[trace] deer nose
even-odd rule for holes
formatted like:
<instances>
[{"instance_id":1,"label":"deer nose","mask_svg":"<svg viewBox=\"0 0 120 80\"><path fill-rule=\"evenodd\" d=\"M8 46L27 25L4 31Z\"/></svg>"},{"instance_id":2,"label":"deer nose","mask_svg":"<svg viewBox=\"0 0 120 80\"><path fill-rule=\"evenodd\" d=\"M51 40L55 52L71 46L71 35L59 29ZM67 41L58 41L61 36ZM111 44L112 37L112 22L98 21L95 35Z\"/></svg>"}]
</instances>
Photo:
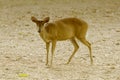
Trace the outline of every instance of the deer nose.
<instances>
[{"instance_id":1,"label":"deer nose","mask_svg":"<svg viewBox=\"0 0 120 80\"><path fill-rule=\"evenodd\" d=\"M42 30L38 30L38 33L42 32L40 31Z\"/></svg>"}]
</instances>

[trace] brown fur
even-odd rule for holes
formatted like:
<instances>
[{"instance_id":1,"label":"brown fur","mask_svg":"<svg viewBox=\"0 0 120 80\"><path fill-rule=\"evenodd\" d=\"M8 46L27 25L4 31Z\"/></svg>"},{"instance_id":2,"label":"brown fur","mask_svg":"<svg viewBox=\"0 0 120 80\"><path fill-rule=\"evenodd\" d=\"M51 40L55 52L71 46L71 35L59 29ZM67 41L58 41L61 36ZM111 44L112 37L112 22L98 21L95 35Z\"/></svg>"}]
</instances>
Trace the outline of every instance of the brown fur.
<instances>
[{"instance_id":1,"label":"brown fur","mask_svg":"<svg viewBox=\"0 0 120 80\"><path fill-rule=\"evenodd\" d=\"M90 52L90 57L91 63L92 65L93 61L91 50L91 45L86 39L86 34L88 27L87 23L85 21L75 18L67 18L63 19L50 23L48 23L50 18L48 17L46 17L46 18L42 20L38 20L34 17L31 17L31 20L36 23L39 28L39 32L41 37L46 43L47 56L46 59L46 65L48 65L48 57L50 42L52 43L52 49L51 64L49 65L52 65L53 58L54 52L56 46L56 42L59 41L65 40L69 39L72 43L75 49L74 50L67 63L68 64L71 60L74 55L78 49L79 47L75 39L76 37L79 40L88 47Z\"/></svg>"}]
</instances>

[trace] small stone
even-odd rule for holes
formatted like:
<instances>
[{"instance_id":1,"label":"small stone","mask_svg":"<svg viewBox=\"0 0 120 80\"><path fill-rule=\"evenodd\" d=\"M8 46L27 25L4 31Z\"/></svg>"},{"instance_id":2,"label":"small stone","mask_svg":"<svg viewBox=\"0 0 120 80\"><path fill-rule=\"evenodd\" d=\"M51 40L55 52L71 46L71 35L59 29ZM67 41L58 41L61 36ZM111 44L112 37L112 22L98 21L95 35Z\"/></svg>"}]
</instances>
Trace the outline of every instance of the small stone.
<instances>
[{"instance_id":1,"label":"small stone","mask_svg":"<svg viewBox=\"0 0 120 80\"><path fill-rule=\"evenodd\" d=\"M116 30L116 32L120 32L120 30Z\"/></svg>"},{"instance_id":2,"label":"small stone","mask_svg":"<svg viewBox=\"0 0 120 80\"><path fill-rule=\"evenodd\" d=\"M116 45L120 45L120 43L116 43Z\"/></svg>"},{"instance_id":3,"label":"small stone","mask_svg":"<svg viewBox=\"0 0 120 80\"><path fill-rule=\"evenodd\" d=\"M9 68L5 68L5 70L9 70Z\"/></svg>"},{"instance_id":4,"label":"small stone","mask_svg":"<svg viewBox=\"0 0 120 80\"><path fill-rule=\"evenodd\" d=\"M25 24L25 26L31 26L29 24Z\"/></svg>"},{"instance_id":5,"label":"small stone","mask_svg":"<svg viewBox=\"0 0 120 80\"><path fill-rule=\"evenodd\" d=\"M115 67L113 66L111 67L109 68L111 69L115 69Z\"/></svg>"}]
</instances>

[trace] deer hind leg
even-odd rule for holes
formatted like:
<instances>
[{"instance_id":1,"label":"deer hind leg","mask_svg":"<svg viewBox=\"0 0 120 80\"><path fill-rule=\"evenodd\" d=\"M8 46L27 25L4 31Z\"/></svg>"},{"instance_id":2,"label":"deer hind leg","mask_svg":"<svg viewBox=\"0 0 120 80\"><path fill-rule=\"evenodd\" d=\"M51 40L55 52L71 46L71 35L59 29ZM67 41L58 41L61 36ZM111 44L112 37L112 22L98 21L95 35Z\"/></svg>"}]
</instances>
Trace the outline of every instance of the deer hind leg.
<instances>
[{"instance_id":1,"label":"deer hind leg","mask_svg":"<svg viewBox=\"0 0 120 80\"><path fill-rule=\"evenodd\" d=\"M52 40L52 45L51 54L52 52L51 59L50 66L52 66L53 58L56 45L56 40L54 40L53 42Z\"/></svg>"},{"instance_id":2,"label":"deer hind leg","mask_svg":"<svg viewBox=\"0 0 120 80\"><path fill-rule=\"evenodd\" d=\"M93 60L91 48L91 44L84 38L78 38L82 43L88 47L90 55L91 64L93 64Z\"/></svg>"},{"instance_id":3,"label":"deer hind leg","mask_svg":"<svg viewBox=\"0 0 120 80\"><path fill-rule=\"evenodd\" d=\"M74 47L74 50L72 54L68 60L67 64L69 64L72 58L75 54L79 47L75 39L74 38L70 40Z\"/></svg>"},{"instance_id":4,"label":"deer hind leg","mask_svg":"<svg viewBox=\"0 0 120 80\"><path fill-rule=\"evenodd\" d=\"M48 62L49 53L49 49L50 43L49 42L47 43L46 41L46 48L47 52L46 59L46 65L48 65L48 64L49 60Z\"/></svg>"}]
</instances>

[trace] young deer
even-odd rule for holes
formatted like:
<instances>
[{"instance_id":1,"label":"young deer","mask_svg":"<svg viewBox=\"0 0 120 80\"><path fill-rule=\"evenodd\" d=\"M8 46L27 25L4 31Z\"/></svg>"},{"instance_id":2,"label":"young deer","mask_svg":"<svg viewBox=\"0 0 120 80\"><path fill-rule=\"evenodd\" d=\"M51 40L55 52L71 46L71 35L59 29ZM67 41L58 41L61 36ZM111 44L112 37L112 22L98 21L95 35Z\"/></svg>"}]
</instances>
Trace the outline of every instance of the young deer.
<instances>
[{"instance_id":1,"label":"young deer","mask_svg":"<svg viewBox=\"0 0 120 80\"><path fill-rule=\"evenodd\" d=\"M67 63L68 64L69 64L72 58L75 54L79 47L75 39L76 38L82 42L82 43L88 47L90 54L91 65L92 63L93 65L93 61L91 49L91 45L86 39L86 34L88 27L87 23L84 21L80 19L74 18L67 18L63 19L50 23L49 22L50 18L48 17L44 18L43 20L39 20L36 18L32 16L31 19L34 23L36 23L39 29L38 32L39 32L41 37L46 43L47 56L46 57L46 65L48 65L48 56L50 43L52 43L52 47L51 51L52 55L51 56L51 60L50 65L52 65L53 58L54 52L56 46L56 42L59 41L65 40L69 39L73 45L74 46L74 50Z\"/></svg>"}]
</instances>

